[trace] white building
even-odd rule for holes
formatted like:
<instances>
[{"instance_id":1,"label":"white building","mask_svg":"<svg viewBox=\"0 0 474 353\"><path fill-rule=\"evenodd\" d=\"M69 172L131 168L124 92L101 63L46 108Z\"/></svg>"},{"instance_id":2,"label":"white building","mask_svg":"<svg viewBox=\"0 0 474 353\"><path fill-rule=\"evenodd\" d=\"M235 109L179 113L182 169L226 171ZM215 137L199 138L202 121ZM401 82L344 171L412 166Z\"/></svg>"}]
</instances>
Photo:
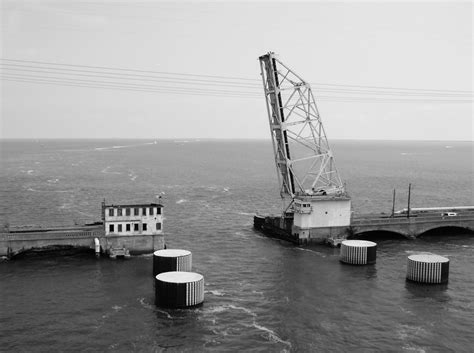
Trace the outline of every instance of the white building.
<instances>
[{"instance_id":1,"label":"white building","mask_svg":"<svg viewBox=\"0 0 474 353\"><path fill-rule=\"evenodd\" d=\"M334 196L297 196L294 200L294 217L292 230L292 234L298 236L299 240L308 241L308 240L323 241L333 235L338 234L343 229L350 226L351 220L351 201L349 197L341 196Z\"/></svg>"},{"instance_id":2,"label":"white building","mask_svg":"<svg viewBox=\"0 0 474 353\"><path fill-rule=\"evenodd\" d=\"M333 196L320 196L316 197L308 196L300 196L294 198L294 225L300 228L313 228L326 227L349 226L351 217L351 201L349 197Z\"/></svg>"},{"instance_id":3,"label":"white building","mask_svg":"<svg viewBox=\"0 0 474 353\"><path fill-rule=\"evenodd\" d=\"M103 204L102 209L105 231L105 235L155 235L163 233L163 206L160 204L153 204L108 205Z\"/></svg>"}]
</instances>

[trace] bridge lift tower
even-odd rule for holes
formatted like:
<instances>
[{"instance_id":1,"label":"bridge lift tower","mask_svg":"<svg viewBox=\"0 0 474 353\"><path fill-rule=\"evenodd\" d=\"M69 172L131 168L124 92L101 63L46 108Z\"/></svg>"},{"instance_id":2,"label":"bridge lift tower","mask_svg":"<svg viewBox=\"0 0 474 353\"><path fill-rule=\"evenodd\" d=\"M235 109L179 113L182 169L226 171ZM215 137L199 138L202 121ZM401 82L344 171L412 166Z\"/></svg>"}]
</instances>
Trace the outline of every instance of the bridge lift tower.
<instances>
[{"instance_id":1,"label":"bridge lift tower","mask_svg":"<svg viewBox=\"0 0 474 353\"><path fill-rule=\"evenodd\" d=\"M272 51L259 58L276 166L283 206L281 221L281 228L289 228L282 223L293 218L291 233L303 241L313 238L325 238L331 235L333 229L350 226L351 210L351 201L336 169L333 155L330 149L310 85L303 79L279 60Z\"/></svg>"}]
</instances>

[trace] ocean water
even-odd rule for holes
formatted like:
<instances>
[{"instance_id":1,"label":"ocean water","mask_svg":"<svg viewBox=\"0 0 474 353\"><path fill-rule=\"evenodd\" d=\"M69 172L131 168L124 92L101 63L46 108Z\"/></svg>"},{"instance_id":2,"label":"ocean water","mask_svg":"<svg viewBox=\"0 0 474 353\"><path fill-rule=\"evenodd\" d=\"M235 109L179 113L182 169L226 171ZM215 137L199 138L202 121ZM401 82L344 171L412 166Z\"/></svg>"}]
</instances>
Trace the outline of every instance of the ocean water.
<instances>
[{"instance_id":1,"label":"ocean water","mask_svg":"<svg viewBox=\"0 0 474 353\"><path fill-rule=\"evenodd\" d=\"M155 308L151 256L139 256L123 261L95 258L93 254L31 257L0 263L0 351L89 351L192 352L205 351L320 352L472 352L474 339L474 235L461 231L440 235L430 235L414 240L378 240L377 264L370 266L356 267L340 264L337 250L322 246L299 247L263 236L252 229L253 213L279 214L281 205L270 141L180 140L1 140L0 225L21 226L71 225L100 219L100 202L105 198L108 203L159 202L164 204L166 242L169 248L187 249L193 252L193 271L203 274L205 279L205 303L188 311ZM397 210L406 207L408 183L412 183L412 207L473 205L473 142L456 142L332 141L338 169L352 198L355 213L390 213L392 205L392 190L397 189ZM407 256L418 252L431 252L450 258L449 284L443 286L424 286L405 282Z\"/></svg>"}]
</instances>

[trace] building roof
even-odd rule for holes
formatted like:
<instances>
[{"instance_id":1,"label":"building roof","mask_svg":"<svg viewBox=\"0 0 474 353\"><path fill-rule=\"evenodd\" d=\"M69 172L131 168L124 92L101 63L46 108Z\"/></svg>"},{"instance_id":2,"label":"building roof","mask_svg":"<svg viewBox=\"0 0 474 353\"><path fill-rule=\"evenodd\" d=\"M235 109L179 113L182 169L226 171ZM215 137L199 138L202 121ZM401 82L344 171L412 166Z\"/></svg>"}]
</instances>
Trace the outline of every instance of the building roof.
<instances>
[{"instance_id":1,"label":"building roof","mask_svg":"<svg viewBox=\"0 0 474 353\"><path fill-rule=\"evenodd\" d=\"M157 207L161 208L165 207L161 204L153 203L149 203L151 204L118 204L116 205L112 204L108 205L104 205L104 207L109 208L107 207L123 208L150 207Z\"/></svg>"}]
</instances>

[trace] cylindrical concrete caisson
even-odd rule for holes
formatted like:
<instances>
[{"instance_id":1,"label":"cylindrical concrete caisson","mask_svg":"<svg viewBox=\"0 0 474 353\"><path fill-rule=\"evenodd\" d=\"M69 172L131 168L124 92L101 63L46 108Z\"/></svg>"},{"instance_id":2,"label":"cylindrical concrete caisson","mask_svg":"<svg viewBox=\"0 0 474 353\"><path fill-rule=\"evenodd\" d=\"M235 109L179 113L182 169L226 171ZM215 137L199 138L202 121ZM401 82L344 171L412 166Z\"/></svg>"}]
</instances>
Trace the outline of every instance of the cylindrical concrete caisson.
<instances>
[{"instance_id":1,"label":"cylindrical concrete caisson","mask_svg":"<svg viewBox=\"0 0 474 353\"><path fill-rule=\"evenodd\" d=\"M422 283L439 284L448 282L449 272L449 259L435 254L417 254L408 256L407 267L407 280Z\"/></svg>"},{"instance_id":2,"label":"cylindrical concrete caisson","mask_svg":"<svg viewBox=\"0 0 474 353\"><path fill-rule=\"evenodd\" d=\"M164 272L177 271L191 271L192 267L192 254L190 251L178 249L166 249L162 250L154 251L153 258L153 275L154 277L159 274Z\"/></svg>"},{"instance_id":3,"label":"cylindrical concrete caisson","mask_svg":"<svg viewBox=\"0 0 474 353\"><path fill-rule=\"evenodd\" d=\"M189 307L201 304L204 300L204 279L201 274L190 272L165 272L158 274L155 278L155 304L162 307L181 308Z\"/></svg>"},{"instance_id":4,"label":"cylindrical concrete caisson","mask_svg":"<svg viewBox=\"0 0 474 353\"><path fill-rule=\"evenodd\" d=\"M376 252L377 244L373 242L361 240L345 240L341 242L340 255L340 261L344 263L357 265L374 264L376 261Z\"/></svg>"}]
</instances>

